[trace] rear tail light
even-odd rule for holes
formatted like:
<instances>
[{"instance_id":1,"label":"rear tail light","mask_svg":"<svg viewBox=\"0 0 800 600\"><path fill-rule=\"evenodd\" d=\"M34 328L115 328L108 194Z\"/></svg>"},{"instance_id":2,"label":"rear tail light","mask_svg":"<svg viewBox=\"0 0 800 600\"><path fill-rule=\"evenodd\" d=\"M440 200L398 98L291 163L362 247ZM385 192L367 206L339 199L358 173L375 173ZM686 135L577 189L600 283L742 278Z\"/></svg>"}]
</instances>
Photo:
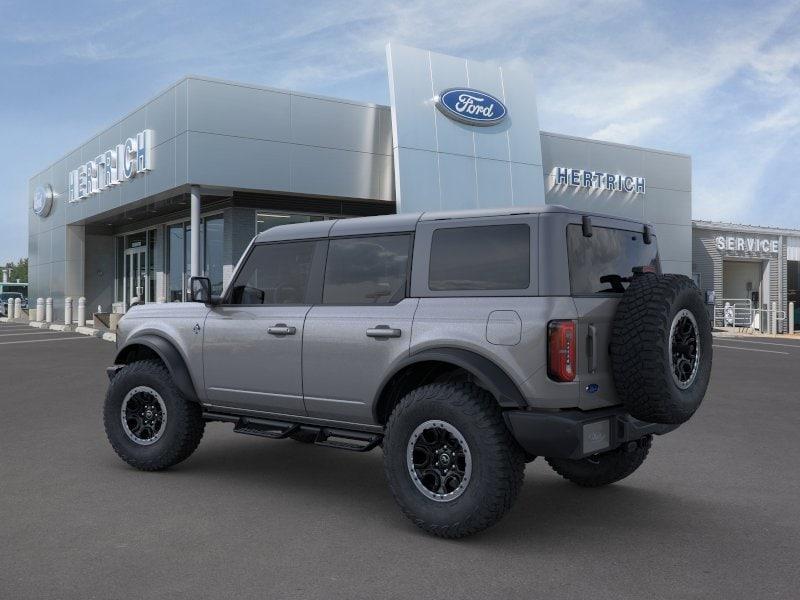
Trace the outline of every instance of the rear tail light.
<instances>
[{"instance_id":1,"label":"rear tail light","mask_svg":"<svg viewBox=\"0 0 800 600\"><path fill-rule=\"evenodd\" d=\"M575 321L569 320L555 320L548 323L548 376L555 381L564 382L570 382L575 379L576 367L575 335L576 331Z\"/></svg>"}]
</instances>

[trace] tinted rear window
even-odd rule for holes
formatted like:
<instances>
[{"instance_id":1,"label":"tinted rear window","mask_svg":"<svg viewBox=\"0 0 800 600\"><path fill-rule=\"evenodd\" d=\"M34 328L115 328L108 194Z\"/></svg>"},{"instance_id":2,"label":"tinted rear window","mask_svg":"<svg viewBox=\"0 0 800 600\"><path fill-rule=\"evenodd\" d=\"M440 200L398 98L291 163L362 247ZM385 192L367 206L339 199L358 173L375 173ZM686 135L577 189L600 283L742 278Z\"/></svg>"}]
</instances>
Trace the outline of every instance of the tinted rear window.
<instances>
[{"instance_id":1,"label":"tinted rear window","mask_svg":"<svg viewBox=\"0 0 800 600\"><path fill-rule=\"evenodd\" d=\"M385 235L381 236L334 239L330 241L324 282L323 303L328 304L358 305L369 304L388 304L397 302L405 297L410 243L410 235Z\"/></svg>"},{"instance_id":2,"label":"tinted rear window","mask_svg":"<svg viewBox=\"0 0 800 600\"><path fill-rule=\"evenodd\" d=\"M431 248L429 276L429 289L433 291L474 290L526 290L530 284L530 227L525 224L513 224L439 229L433 233Z\"/></svg>"},{"instance_id":3,"label":"tinted rear window","mask_svg":"<svg viewBox=\"0 0 800 600\"><path fill-rule=\"evenodd\" d=\"M567 230L567 240L571 290L573 295L588 295L602 293L621 293L626 289L635 267L651 268L660 271L655 235L651 244L644 244L643 235L637 232L599 227L592 227L592 237L584 237L581 225L568 225Z\"/></svg>"}]
</instances>

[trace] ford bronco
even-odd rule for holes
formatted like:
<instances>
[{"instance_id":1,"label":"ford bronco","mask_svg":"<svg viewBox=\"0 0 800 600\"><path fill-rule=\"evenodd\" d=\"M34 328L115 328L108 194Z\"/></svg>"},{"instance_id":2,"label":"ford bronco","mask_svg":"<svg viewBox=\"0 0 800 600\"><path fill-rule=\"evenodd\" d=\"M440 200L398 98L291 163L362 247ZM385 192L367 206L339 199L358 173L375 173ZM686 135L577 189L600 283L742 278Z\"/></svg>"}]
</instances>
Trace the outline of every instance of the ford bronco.
<instances>
[{"instance_id":1,"label":"ford bronco","mask_svg":"<svg viewBox=\"0 0 800 600\"><path fill-rule=\"evenodd\" d=\"M381 446L390 491L406 516L425 531L443 537L464 537L494 524L510 509L521 488L526 462L540 456L562 477L581 486L605 486L631 475L646 459L654 436L668 433L691 417L705 397L712 357L711 327L706 305L691 278L661 272L655 229L644 223L552 207L394 215L277 226L258 235L248 247L221 296L213 296L208 278L190 278L190 302L133 306L119 322L116 363L108 369L110 383L104 405L105 430L115 453L135 468L152 471L168 468L189 457L201 441L206 421L233 422L235 432L363 452Z\"/></svg>"}]
</instances>

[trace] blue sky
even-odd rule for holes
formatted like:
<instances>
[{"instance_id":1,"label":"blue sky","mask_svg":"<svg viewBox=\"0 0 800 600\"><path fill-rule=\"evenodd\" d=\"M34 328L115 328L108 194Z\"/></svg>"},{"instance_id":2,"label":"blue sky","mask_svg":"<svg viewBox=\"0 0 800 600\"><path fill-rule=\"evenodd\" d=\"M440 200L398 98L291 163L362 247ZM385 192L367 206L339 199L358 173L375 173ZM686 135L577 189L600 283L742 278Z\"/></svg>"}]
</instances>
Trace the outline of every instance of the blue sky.
<instances>
[{"instance_id":1,"label":"blue sky","mask_svg":"<svg viewBox=\"0 0 800 600\"><path fill-rule=\"evenodd\" d=\"M431 2L427 0L320 2L171 2L167 0L52 2L0 2L0 128L5 139L0 146L0 210L0 262L27 255L27 178L184 75L197 74L388 104L384 44L393 41L476 59L529 63L537 78L540 122L544 130L688 153L693 157L693 217L800 228L800 186L791 184L800 166L800 0L765 2L710 1L564 0Z\"/></svg>"}]
</instances>

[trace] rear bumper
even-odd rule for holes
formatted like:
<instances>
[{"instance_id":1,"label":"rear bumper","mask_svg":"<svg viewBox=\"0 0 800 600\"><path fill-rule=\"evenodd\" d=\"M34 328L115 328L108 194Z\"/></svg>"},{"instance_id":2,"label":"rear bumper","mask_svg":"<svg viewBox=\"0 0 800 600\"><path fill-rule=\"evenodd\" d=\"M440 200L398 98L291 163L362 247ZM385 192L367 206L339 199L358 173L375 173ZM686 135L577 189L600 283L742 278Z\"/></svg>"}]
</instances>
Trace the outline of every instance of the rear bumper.
<instances>
[{"instance_id":1,"label":"rear bumper","mask_svg":"<svg viewBox=\"0 0 800 600\"><path fill-rule=\"evenodd\" d=\"M649 423L634 418L621 407L613 407L589 411L567 410L554 412L518 410L511 410L504 412L506 422L513 436L526 452L532 455L559 458L578 459L615 449L625 443L637 440L647 435L662 435L675 429L679 426Z\"/></svg>"}]
</instances>

